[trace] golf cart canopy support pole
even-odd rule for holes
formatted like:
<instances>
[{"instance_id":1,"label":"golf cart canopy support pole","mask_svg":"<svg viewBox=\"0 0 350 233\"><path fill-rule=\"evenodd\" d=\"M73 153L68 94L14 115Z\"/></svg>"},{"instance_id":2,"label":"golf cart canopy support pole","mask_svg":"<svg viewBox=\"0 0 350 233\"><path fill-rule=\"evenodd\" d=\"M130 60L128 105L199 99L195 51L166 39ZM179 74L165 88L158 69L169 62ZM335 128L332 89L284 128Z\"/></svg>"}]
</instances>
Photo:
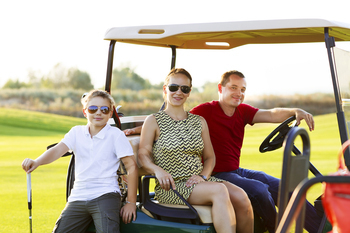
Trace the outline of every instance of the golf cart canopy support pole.
<instances>
[{"instance_id":1,"label":"golf cart canopy support pole","mask_svg":"<svg viewBox=\"0 0 350 233\"><path fill-rule=\"evenodd\" d=\"M334 94L335 98L337 112L336 112L338 123L339 131L341 139L341 144L342 144L348 140L347 127L345 116L344 112L342 108L342 102L340 94L340 90L337 75L336 77L336 72L334 64L334 59L333 61L334 55L332 54L332 50L331 48L335 47L335 42L334 37L329 37L329 28L325 28L324 32L325 36L325 42L327 50L330 69L332 78ZM350 168L350 154L349 149L348 147L344 153L344 157L345 163L348 168Z\"/></svg>"},{"instance_id":2,"label":"golf cart canopy support pole","mask_svg":"<svg viewBox=\"0 0 350 233\"><path fill-rule=\"evenodd\" d=\"M171 69L175 68L176 60L176 46L172 45L170 46L172 51L171 62L171 66L170 70L173 70ZM164 101L160 109L158 110L161 111L165 109L165 103Z\"/></svg>"},{"instance_id":3,"label":"golf cart canopy support pole","mask_svg":"<svg viewBox=\"0 0 350 233\"><path fill-rule=\"evenodd\" d=\"M176 46L172 45L169 47L171 47L172 53L171 65L171 69L175 68L176 60Z\"/></svg>"},{"instance_id":4,"label":"golf cart canopy support pole","mask_svg":"<svg viewBox=\"0 0 350 233\"><path fill-rule=\"evenodd\" d=\"M105 91L106 91L111 94L111 85L112 79L113 65L114 51L116 40L111 40L110 43L108 55L107 68L106 80L105 87ZM120 130L121 128L121 123L117 112L114 106L113 111L113 118L116 125Z\"/></svg>"},{"instance_id":5,"label":"golf cart canopy support pole","mask_svg":"<svg viewBox=\"0 0 350 233\"><path fill-rule=\"evenodd\" d=\"M108 91L106 92L110 93L111 87L112 75L113 69L113 65L114 51L116 40L112 40L111 39L108 53L107 70L106 76L105 91Z\"/></svg>"}]
</instances>

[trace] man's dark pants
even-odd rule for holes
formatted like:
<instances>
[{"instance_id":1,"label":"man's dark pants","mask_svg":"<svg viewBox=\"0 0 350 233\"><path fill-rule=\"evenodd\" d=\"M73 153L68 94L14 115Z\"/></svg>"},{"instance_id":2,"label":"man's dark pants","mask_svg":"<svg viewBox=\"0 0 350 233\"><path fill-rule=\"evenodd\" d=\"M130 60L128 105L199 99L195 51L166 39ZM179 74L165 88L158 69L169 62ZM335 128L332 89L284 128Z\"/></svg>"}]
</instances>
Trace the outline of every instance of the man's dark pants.
<instances>
[{"instance_id":1,"label":"man's dark pants","mask_svg":"<svg viewBox=\"0 0 350 233\"><path fill-rule=\"evenodd\" d=\"M215 174L215 177L228 181L237 186L242 188L247 194L250 200L255 213L259 215L262 219L267 229L271 232L275 232L275 228L276 218L277 214L275 206L277 202L278 196L279 185L280 179L276 178L265 173L260 171L256 171L247 169L240 168L236 170L229 172L222 172ZM306 208L305 221L305 228L308 232L313 233L317 233L319 227L321 223L322 218L316 213L316 210L313 205L307 202Z\"/></svg>"}]
</instances>

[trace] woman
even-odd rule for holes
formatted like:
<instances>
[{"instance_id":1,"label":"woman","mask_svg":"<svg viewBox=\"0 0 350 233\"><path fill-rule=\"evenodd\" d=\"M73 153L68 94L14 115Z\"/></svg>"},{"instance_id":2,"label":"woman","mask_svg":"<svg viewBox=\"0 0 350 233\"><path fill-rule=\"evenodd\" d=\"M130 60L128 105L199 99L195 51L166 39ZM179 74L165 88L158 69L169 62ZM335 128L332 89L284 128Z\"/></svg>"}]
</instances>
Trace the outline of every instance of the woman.
<instances>
[{"instance_id":1,"label":"woman","mask_svg":"<svg viewBox=\"0 0 350 233\"><path fill-rule=\"evenodd\" d=\"M161 203L176 204L184 204L170 188L170 184L175 189L191 204L198 205L212 205L213 224L217 232L236 232L236 226L238 232L246 233L253 232L253 211L249 200L245 192L240 188L222 180L210 176L215 164L215 155L210 140L208 128L206 122L202 117L189 113L184 110L184 104L191 93L192 79L189 73L183 69L172 69L168 75L163 86L163 94L167 105L164 111L148 116L145 121L142 128L139 150L139 162L147 172L153 174L157 177L157 181L155 191L157 200Z\"/></svg>"}]
</instances>

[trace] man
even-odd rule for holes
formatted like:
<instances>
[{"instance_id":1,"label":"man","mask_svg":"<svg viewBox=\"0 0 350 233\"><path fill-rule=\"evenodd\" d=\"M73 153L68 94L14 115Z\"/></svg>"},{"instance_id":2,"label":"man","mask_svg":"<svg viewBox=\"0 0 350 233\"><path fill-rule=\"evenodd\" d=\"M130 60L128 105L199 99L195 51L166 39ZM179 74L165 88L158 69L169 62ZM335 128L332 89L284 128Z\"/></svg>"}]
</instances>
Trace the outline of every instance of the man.
<instances>
[{"instance_id":1,"label":"man","mask_svg":"<svg viewBox=\"0 0 350 233\"><path fill-rule=\"evenodd\" d=\"M277 202L279 182L280 180L263 172L245 169L239 167L241 151L244 135L244 129L246 124L252 125L256 123L280 123L295 114L298 126L303 118L308 126L310 131L314 130L314 123L313 116L302 109L294 108L278 108L267 110L259 109L243 103L247 86L245 77L241 72L235 71L230 71L223 74L220 82L218 85L219 97L219 101L214 101L202 104L192 109L190 112L201 116L205 118L209 127L210 135L216 157L216 164L213 173L214 176L228 181L242 188L248 195L250 199L254 210L262 219L269 232L275 232L276 210L275 206ZM317 232L321 219L312 205L307 202L305 228L310 232Z\"/></svg>"}]
</instances>

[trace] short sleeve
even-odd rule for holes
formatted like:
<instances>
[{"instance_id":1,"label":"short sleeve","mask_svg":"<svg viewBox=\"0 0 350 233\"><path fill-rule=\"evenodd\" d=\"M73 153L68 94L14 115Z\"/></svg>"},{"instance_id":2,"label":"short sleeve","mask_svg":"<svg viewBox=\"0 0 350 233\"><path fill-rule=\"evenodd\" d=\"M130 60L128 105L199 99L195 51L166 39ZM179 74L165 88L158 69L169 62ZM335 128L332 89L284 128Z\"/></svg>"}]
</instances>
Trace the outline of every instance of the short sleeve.
<instances>
[{"instance_id":1,"label":"short sleeve","mask_svg":"<svg viewBox=\"0 0 350 233\"><path fill-rule=\"evenodd\" d=\"M64 137L61 141L62 142L70 149L68 150L74 150L74 149L76 142L76 132L78 128L76 126L74 127L67 133L66 133Z\"/></svg>"},{"instance_id":2,"label":"short sleeve","mask_svg":"<svg viewBox=\"0 0 350 233\"><path fill-rule=\"evenodd\" d=\"M133 150L127 138L123 132L122 131L119 135L119 137L117 137L116 141L115 145L116 144L115 150L116 154L119 159L128 156L132 156L133 154Z\"/></svg>"},{"instance_id":3,"label":"short sleeve","mask_svg":"<svg viewBox=\"0 0 350 233\"><path fill-rule=\"evenodd\" d=\"M201 104L195 107L191 110L190 109L190 113L201 116L207 120L205 121L209 121L209 118L212 111L211 112L212 106L208 103L203 103L205 104Z\"/></svg>"},{"instance_id":4,"label":"short sleeve","mask_svg":"<svg viewBox=\"0 0 350 233\"><path fill-rule=\"evenodd\" d=\"M259 109L250 105L246 104L242 104L244 103L240 104L239 106L242 110L242 111L244 114L245 124L253 125L253 123L252 122L255 115Z\"/></svg>"}]
</instances>

